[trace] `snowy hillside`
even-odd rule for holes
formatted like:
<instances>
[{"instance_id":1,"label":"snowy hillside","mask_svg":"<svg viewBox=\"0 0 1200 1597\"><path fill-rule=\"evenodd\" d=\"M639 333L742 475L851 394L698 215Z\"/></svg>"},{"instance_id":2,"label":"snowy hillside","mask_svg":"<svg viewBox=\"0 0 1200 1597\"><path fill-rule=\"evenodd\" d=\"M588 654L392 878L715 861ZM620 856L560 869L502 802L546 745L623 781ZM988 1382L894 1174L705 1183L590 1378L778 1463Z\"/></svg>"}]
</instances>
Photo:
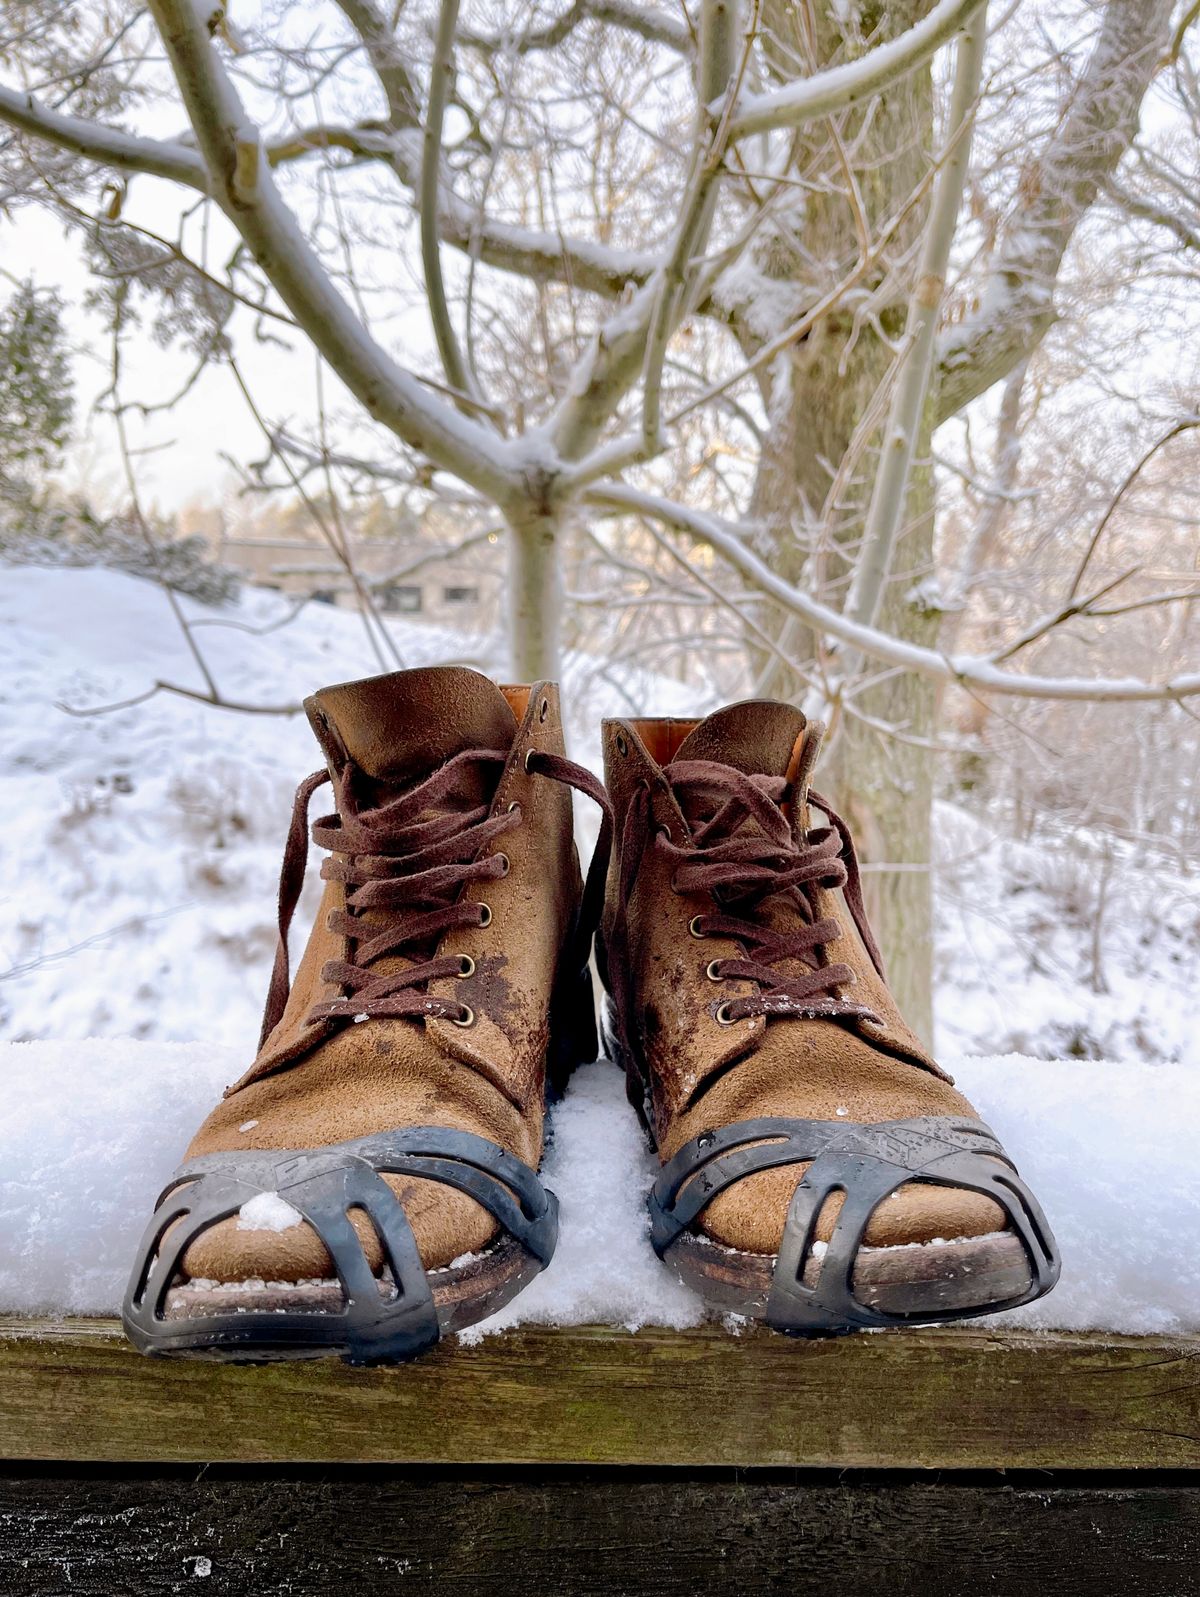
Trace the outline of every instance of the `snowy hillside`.
<instances>
[{"instance_id":1,"label":"snowy hillside","mask_svg":"<svg viewBox=\"0 0 1200 1597\"><path fill-rule=\"evenodd\" d=\"M162 592L153 584L112 571L0 567L0 800L9 819L0 864L0 1036L19 1039L123 1036L247 1044L256 1035L275 938L274 911L282 840L296 785L320 760L305 717L235 713L166 692L107 714L82 717L66 712L137 698L160 680L200 691L204 686ZM206 622L195 633L224 698L254 706L293 705L320 686L380 670L357 615L314 603L278 631L261 631L292 611L289 602L250 589L238 606L215 612L183 599L186 615ZM599 716L630 706L588 661L571 661L566 674L576 756L597 763ZM500 651L483 641L412 623L396 628L403 665L451 660L499 671ZM677 714L694 707L680 686L626 672L621 686ZM315 904L316 869L308 886Z\"/></svg>"},{"instance_id":2,"label":"snowy hillside","mask_svg":"<svg viewBox=\"0 0 1200 1597\"><path fill-rule=\"evenodd\" d=\"M941 864L937 885L937 1040L943 1052L1019 1053L1038 1057L1183 1062L1200 1069L1200 861L1187 877L1173 864L1156 861L1148 847L1093 833L1042 838L1035 844L1013 841L959 808L941 804L937 827Z\"/></svg>"},{"instance_id":3,"label":"snowy hillside","mask_svg":"<svg viewBox=\"0 0 1200 1597\"><path fill-rule=\"evenodd\" d=\"M83 718L66 713L143 695L158 680L202 686L162 592L149 583L110 570L0 568L0 801L8 818L0 869L0 1036L13 1039L127 1036L249 1045L256 1032L274 938L273 910L283 832L296 784L317 762L304 717L239 714L162 693L124 710ZM1016 845L961 810L943 807L938 833L945 866L938 882L938 1026L944 1052L1197 1062L1200 1007L1200 883L1120 854L1108 861L1103 914L1096 914L1096 867L1083 844ZM235 609L217 612L183 601L223 696L252 705L294 704L317 687L379 669L357 616L313 603L285 628L261 631L289 612L277 596L251 590ZM638 708L676 713L705 710L676 682L602 672L594 660L569 661L565 699L574 755L595 764L599 715ZM402 622L395 634L405 664L449 658L496 669L497 646Z\"/></svg>"}]
</instances>

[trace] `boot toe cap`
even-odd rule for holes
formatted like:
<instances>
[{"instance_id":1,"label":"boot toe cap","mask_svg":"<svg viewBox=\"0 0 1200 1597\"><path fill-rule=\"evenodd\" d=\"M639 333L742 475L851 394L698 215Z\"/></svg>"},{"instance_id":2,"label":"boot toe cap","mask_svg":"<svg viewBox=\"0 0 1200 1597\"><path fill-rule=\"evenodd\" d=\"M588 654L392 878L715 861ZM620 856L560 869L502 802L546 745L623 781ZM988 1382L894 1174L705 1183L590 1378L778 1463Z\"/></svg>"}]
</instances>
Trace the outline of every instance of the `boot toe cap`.
<instances>
[{"instance_id":1,"label":"boot toe cap","mask_svg":"<svg viewBox=\"0 0 1200 1597\"><path fill-rule=\"evenodd\" d=\"M1003 1208L992 1199L967 1189L910 1181L882 1201L873 1212L863 1237L864 1246L888 1247L980 1236L1003 1230L1007 1223ZM748 1175L714 1198L699 1217L701 1227L713 1241L738 1251L757 1254L777 1253L793 1194L807 1166L795 1165ZM836 1192L824 1206L816 1227L816 1240L829 1242L844 1198Z\"/></svg>"},{"instance_id":2,"label":"boot toe cap","mask_svg":"<svg viewBox=\"0 0 1200 1597\"><path fill-rule=\"evenodd\" d=\"M181 1260L182 1273L190 1280L209 1280L225 1284L253 1280L291 1283L316 1279L327 1280L336 1274L331 1254L314 1228L302 1218L277 1230L274 1218L269 1226L255 1224L253 1208L248 1215L230 1217L205 1229L190 1243ZM401 1203L426 1271L443 1268L463 1255L481 1252L496 1238L499 1228L494 1217L475 1200L438 1182L385 1174L384 1179ZM378 1275L385 1264L384 1248L375 1226L365 1211L356 1208L348 1215L372 1271Z\"/></svg>"}]
</instances>

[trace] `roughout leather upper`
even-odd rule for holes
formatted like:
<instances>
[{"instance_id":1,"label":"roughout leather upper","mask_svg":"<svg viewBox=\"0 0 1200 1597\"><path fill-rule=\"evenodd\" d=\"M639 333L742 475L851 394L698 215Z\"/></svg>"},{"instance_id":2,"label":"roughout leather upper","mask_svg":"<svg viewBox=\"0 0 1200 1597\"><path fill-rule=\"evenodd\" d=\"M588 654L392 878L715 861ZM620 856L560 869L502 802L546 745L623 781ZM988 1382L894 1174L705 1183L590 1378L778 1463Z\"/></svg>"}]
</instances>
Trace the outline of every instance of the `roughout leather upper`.
<instances>
[{"instance_id":1,"label":"roughout leather upper","mask_svg":"<svg viewBox=\"0 0 1200 1597\"><path fill-rule=\"evenodd\" d=\"M347 957L346 939L328 930L327 917L344 903L343 885L329 880L282 1017L249 1069L203 1123L185 1157L232 1149L311 1148L405 1125L436 1125L477 1133L537 1167L540 1157L551 995L577 916L582 885L574 846L570 792L562 783L525 771L526 751L564 752L558 692L552 684L504 690L467 668L440 667L403 672L322 690L305 704L331 770L351 758L360 772L378 782L381 797L422 779L462 749L497 748L510 750L491 803L493 815L519 804L522 822L500 839L511 868L501 879L467 883L464 892L491 906L491 924L446 932L437 951L472 956L475 973L429 987L473 1008L477 1021L467 1029L440 1018L372 1018L358 1025L305 1024L311 1007L339 992L320 978L325 962ZM183 1258L188 1276L220 1280L295 1280L329 1275L332 1261L307 1223L279 1232L239 1230L232 1218L201 1235ZM405 1208L426 1268L437 1268L486 1245L497 1232L496 1220L472 1199L438 1182L387 1176ZM377 1238L366 1219L352 1217L375 1269L383 1261ZM386 971L411 962L406 952L379 960L372 970Z\"/></svg>"},{"instance_id":2,"label":"roughout leather upper","mask_svg":"<svg viewBox=\"0 0 1200 1597\"><path fill-rule=\"evenodd\" d=\"M602 932L601 969L623 960L629 1001L623 1031L650 1086L650 1124L664 1162L690 1139L707 1129L763 1116L875 1122L921 1115L973 1115L973 1111L908 1028L858 932L842 890L814 889L814 918L836 917L842 934L825 948L827 962L849 965L855 977L846 994L875 1012L879 1022L755 1016L724 1026L715 1018L719 1003L756 991L751 982L707 979L710 961L741 957L740 945L728 938L691 936L690 920L715 908L711 892L684 894L672 888L673 866L657 849L645 848L623 917L617 913L622 867L618 848L610 866ZM793 789L803 789L815 754L814 733L798 710L783 703L752 701L723 709L702 722L607 720L603 729L605 772L620 839L624 817L640 786L649 791L649 835L664 827L677 842L688 835L690 825L661 769L673 759L715 761L750 775L789 776ZM964 1189L908 1184L878 1207L865 1236L871 1246L985 1234L1004 1227L1004 1214L991 1200ZM714 1239L739 1250L767 1255L777 1250L789 1204L805 1166L798 1165L748 1176L721 1193L701 1214L701 1225ZM799 922L801 911L782 897L764 902L758 916L777 930ZM794 790L786 801L798 826L807 826L808 792ZM817 1234L828 1241L841 1199L826 1205Z\"/></svg>"}]
</instances>

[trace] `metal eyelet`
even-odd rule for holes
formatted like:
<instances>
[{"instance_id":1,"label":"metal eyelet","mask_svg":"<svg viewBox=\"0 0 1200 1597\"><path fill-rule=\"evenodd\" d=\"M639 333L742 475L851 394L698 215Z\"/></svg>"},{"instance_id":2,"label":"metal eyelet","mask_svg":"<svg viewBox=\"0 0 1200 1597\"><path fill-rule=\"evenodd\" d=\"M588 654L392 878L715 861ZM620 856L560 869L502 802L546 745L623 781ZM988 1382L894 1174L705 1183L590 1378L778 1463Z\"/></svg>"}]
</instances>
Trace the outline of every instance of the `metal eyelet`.
<instances>
[{"instance_id":1,"label":"metal eyelet","mask_svg":"<svg viewBox=\"0 0 1200 1597\"><path fill-rule=\"evenodd\" d=\"M531 746L526 752L524 759L524 769L526 773L532 774L531 767L531 761L538 751Z\"/></svg>"},{"instance_id":2,"label":"metal eyelet","mask_svg":"<svg viewBox=\"0 0 1200 1597\"><path fill-rule=\"evenodd\" d=\"M479 926L482 928L490 925L493 918L491 907L485 902L480 901L477 906L480 912Z\"/></svg>"},{"instance_id":3,"label":"metal eyelet","mask_svg":"<svg viewBox=\"0 0 1200 1597\"><path fill-rule=\"evenodd\" d=\"M719 982L724 979L720 973L721 960L713 960L706 966L705 975L710 982Z\"/></svg>"},{"instance_id":4,"label":"metal eyelet","mask_svg":"<svg viewBox=\"0 0 1200 1597\"><path fill-rule=\"evenodd\" d=\"M693 938L699 939L703 939L708 935L700 929L702 918L701 914L692 917L688 924L688 931Z\"/></svg>"},{"instance_id":5,"label":"metal eyelet","mask_svg":"<svg viewBox=\"0 0 1200 1597\"><path fill-rule=\"evenodd\" d=\"M547 716L549 707L548 698L542 698L539 708L539 722L544 722Z\"/></svg>"},{"instance_id":6,"label":"metal eyelet","mask_svg":"<svg viewBox=\"0 0 1200 1597\"><path fill-rule=\"evenodd\" d=\"M621 757L625 757L628 752L628 744L626 739L622 733L618 732L615 738L615 745L618 753Z\"/></svg>"},{"instance_id":7,"label":"metal eyelet","mask_svg":"<svg viewBox=\"0 0 1200 1597\"><path fill-rule=\"evenodd\" d=\"M469 1006L463 1004L461 1017L449 1017L452 1024L464 1028L471 1027L474 1023L476 1018L475 1011Z\"/></svg>"},{"instance_id":8,"label":"metal eyelet","mask_svg":"<svg viewBox=\"0 0 1200 1597\"><path fill-rule=\"evenodd\" d=\"M502 863L503 868L500 873L502 877L508 875L511 868L511 864L509 858L506 853L500 852L492 857Z\"/></svg>"},{"instance_id":9,"label":"metal eyelet","mask_svg":"<svg viewBox=\"0 0 1200 1597\"><path fill-rule=\"evenodd\" d=\"M719 1006L715 1012L715 1018L720 1025L727 1026L735 1023L734 1019L730 1013L731 1007L731 1003L727 1001Z\"/></svg>"},{"instance_id":10,"label":"metal eyelet","mask_svg":"<svg viewBox=\"0 0 1200 1597\"><path fill-rule=\"evenodd\" d=\"M507 813L520 812L522 807L520 801L514 800L509 803L507 807Z\"/></svg>"},{"instance_id":11,"label":"metal eyelet","mask_svg":"<svg viewBox=\"0 0 1200 1597\"><path fill-rule=\"evenodd\" d=\"M474 974L476 967L476 961L469 955L463 954L460 958L460 967L457 974L459 978L466 978Z\"/></svg>"}]
</instances>

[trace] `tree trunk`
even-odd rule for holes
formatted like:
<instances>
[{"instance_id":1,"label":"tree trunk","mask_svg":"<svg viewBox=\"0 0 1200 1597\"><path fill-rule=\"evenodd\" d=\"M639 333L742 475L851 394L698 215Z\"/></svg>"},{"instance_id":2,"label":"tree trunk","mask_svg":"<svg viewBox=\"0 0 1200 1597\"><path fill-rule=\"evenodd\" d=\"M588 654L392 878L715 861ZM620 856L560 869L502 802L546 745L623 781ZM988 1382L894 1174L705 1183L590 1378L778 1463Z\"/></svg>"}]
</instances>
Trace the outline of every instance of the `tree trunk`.
<instances>
[{"instance_id":1,"label":"tree trunk","mask_svg":"<svg viewBox=\"0 0 1200 1597\"><path fill-rule=\"evenodd\" d=\"M510 509L506 516L509 538L508 620L511 669L514 682L526 683L559 678L561 662L561 622L563 603L560 563L560 546L564 530L560 513L531 509L525 512Z\"/></svg>"},{"instance_id":2,"label":"tree trunk","mask_svg":"<svg viewBox=\"0 0 1200 1597\"><path fill-rule=\"evenodd\" d=\"M861 537L880 440L875 427L824 516L834 479L894 358L894 345L903 335L908 284L901 280L857 327L850 306L837 307L773 368L768 397L770 420L751 509L764 530L760 551L780 573L836 608L844 601L855 548ZM854 716L845 716L827 760L822 784L855 827L867 867L867 901L897 999L916 1031L929 1037L932 1012L931 806L935 787L932 752L881 732ZM806 192L789 219L758 246L757 266L764 277L800 285L811 300L852 268L859 248L839 155L824 124L798 141L794 173L826 178L832 192ZM873 233L906 202L924 174L933 140L932 73L924 68L891 88L867 115L845 118L841 137L860 190L863 210ZM926 443L920 448L879 623L903 638L932 645L939 620L918 587L931 568L933 547L933 484ZM781 42L780 71L797 58L816 68L867 46L846 44L832 7L768 0L766 25ZM855 696L862 713L928 741L935 725L936 693L930 682L896 674ZM875 43L903 32L929 10L929 0L899 0L886 6L862 5L858 12L859 34ZM810 633L775 613L765 623L793 660L812 659L816 645ZM760 689L800 699L807 686L798 674L760 656ZM925 221L921 205L896 237L896 256L910 246Z\"/></svg>"}]
</instances>

